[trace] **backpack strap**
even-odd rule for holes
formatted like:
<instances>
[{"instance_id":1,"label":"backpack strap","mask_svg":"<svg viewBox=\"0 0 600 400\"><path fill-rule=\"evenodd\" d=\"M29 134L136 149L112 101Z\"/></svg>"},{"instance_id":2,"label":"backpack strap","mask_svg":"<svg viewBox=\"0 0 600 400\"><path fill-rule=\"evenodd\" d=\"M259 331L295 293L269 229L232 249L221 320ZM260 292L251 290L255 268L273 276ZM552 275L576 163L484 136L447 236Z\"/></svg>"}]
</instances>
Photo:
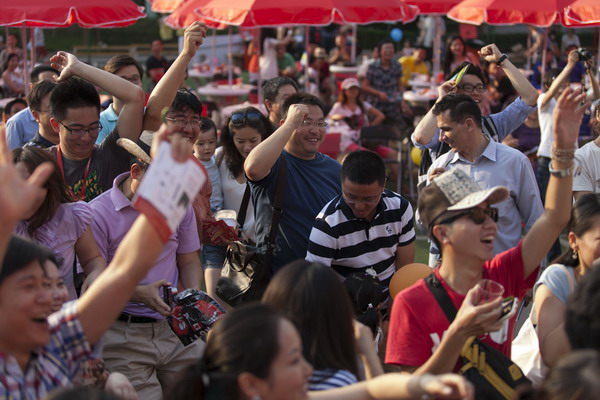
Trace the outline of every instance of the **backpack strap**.
<instances>
[{"instance_id":1,"label":"backpack strap","mask_svg":"<svg viewBox=\"0 0 600 400\"><path fill-rule=\"evenodd\" d=\"M240 230L241 230L246 219L247 210L249 203L251 191L250 186L247 181L246 183L246 187L238 213L237 218L237 223Z\"/></svg>"},{"instance_id":2,"label":"backpack strap","mask_svg":"<svg viewBox=\"0 0 600 400\"><path fill-rule=\"evenodd\" d=\"M457 311L452 302L450 297L444 288L442 284L435 274L434 272L424 279L427 285L427 286L440 306L447 318L450 323L456 318Z\"/></svg>"},{"instance_id":3,"label":"backpack strap","mask_svg":"<svg viewBox=\"0 0 600 400\"><path fill-rule=\"evenodd\" d=\"M287 176L287 163L284 156L281 156L280 168L278 174L275 189L274 200L272 206L272 216L271 225L268 236L267 247L267 254L272 254L274 248L280 219L283 212L284 190L284 186Z\"/></svg>"},{"instance_id":4,"label":"backpack strap","mask_svg":"<svg viewBox=\"0 0 600 400\"><path fill-rule=\"evenodd\" d=\"M484 116L485 117L482 117L483 126L484 130L483 128L484 133L488 135L491 139L497 142L499 142L499 138L497 128L493 120L490 116Z\"/></svg>"}]
</instances>

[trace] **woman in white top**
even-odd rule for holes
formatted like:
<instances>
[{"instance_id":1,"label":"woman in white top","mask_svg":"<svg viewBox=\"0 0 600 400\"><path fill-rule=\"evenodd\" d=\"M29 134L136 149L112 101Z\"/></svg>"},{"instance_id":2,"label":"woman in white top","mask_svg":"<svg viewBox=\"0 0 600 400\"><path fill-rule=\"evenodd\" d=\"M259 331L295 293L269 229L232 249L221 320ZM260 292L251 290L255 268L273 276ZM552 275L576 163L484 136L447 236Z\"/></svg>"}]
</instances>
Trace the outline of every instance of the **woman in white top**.
<instances>
[{"instance_id":1,"label":"woman in white top","mask_svg":"<svg viewBox=\"0 0 600 400\"><path fill-rule=\"evenodd\" d=\"M231 114L222 130L221 136L222 150L222 154L217 155L223 193L223 209L230 209L239 212L244 194L248 186L243 169L243 164L250 151L273 132L271 123L259 110L253 107L246 107ZM246 211L246 217L242 227L242 240L256 242L256 237L254 222L254 212L251 198Z\"/></svg>"},{"instance_id":2,"label":"woman in white top","mask_svg":"<svg viewBox=\"0 0 600 400\"><path fill-rule=\"evenodd\" d=\"M589 270L594 260L600 257L600 194L589 193L583 196L574 204L568 229L569 248L551 265L545 269L535 286L534 305L534 314L537 320L537 331L541 357L544 364L551 367L571 350L564 327L565 319L566 300L573 290L574 283Z\"/></svg>"},{"instance_id":3,"label":"woman in white top","mask_svg":"<svg viewBox=\"0 0 600 400\"><path fill-rule=\"evenodd\" d=\"M8 56L3 66L2 78L4 82L5 91L6 91L5 95L9 97L17 97L25 95L25 84L22 77L22 74L17 73L17 69L19 65L20 59L18 54L12 53L8 55Z\"/></svg>"},{"instance_id":4,"label":"woman in white top","mask_svg":"<svg viewBox=\"0 0 600 400\"><path fill-rule=\"evenodd\" d=\"M279 76L277 53L276 46L279 45L286 45L290 44L293 38L290 34L286 35L282 40L277 39L277 34L275 28L262 28L260 39L260 54L259 63L260 75L263 80L268 80ZM288 33L292 33L291 29Z\"/></svg>"}]
</instances>

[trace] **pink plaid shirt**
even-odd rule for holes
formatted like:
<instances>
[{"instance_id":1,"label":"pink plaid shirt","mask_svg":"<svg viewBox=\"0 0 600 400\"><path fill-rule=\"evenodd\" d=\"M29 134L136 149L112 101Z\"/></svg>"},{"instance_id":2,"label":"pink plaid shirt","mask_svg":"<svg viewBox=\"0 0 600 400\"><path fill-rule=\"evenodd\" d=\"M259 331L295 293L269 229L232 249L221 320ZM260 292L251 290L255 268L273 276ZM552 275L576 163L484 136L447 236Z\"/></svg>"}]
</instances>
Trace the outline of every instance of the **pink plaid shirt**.
<instances>
[{"instance_id":1,"label":"pink plaid shirt","mask_svg":"<svg viewBox=\"0 0 600 400\"><path fill-rule=\"evenodd\" d=\"M59 387L70 386L73 378L77 373L80 363L90 357L91 348L84 335L77 313L77 300L65 304L59 311L51 315L48 319L50 327L50 339L48 344L32 353L31 358L25 371L22 370L13 356L0 352L0 398L12 400L37 399L44 397L47 393Z\"/></svg>"}]
</instances>

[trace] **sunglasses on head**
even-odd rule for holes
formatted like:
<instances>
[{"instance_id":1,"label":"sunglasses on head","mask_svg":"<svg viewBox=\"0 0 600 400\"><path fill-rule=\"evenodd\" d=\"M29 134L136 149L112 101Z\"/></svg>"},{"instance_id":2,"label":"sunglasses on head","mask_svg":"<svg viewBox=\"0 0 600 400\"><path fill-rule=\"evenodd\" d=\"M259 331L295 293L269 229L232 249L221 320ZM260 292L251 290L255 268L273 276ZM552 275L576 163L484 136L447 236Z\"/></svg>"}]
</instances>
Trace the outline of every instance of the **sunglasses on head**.
<instances>
[{"instance_id":1,"label":"sunglasses on head","mask_svg":"<svg viewBox=\"0 0 600 400\"><path fill-rule=\"evenodd\" d=\"M494 222L498 222L498 209L490 207L484 209L476 207L454 215L443 220L437 224L447 224L453 222L459 218L464 216L468 216L474 223L480 225L484 223L488 215Z\"/></svg>"},{"instance_id":2,"label":"sunglasses on head","mask_svg":"<svg viewBox=\"0 0 600 400\"><path fill-rule=\"evenodd\" d=\"M256 124L262 121L262 116L259 112L253 111L246 112L248 113L242 112L235 112L231 114L230 119L230 123L234 126L240 126L248 124Z\"/></svg>"}]
</instances>

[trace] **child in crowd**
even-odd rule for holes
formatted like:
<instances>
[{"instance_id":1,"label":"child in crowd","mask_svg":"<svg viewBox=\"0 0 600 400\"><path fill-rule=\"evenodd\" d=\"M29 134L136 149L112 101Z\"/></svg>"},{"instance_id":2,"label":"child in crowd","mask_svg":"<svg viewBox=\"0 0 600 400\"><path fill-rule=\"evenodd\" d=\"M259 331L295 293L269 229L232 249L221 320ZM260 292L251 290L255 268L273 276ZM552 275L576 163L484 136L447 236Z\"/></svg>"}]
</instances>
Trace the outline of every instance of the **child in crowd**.
<instances>
[{"instance_id":1,"label":"child in crowd","mask_svg":"<svg viewBox=\"0 0 600 400\"><path fill-rule=\"evenodd\" d=\"M210 200L211 213L215 213L223 208L223 194L218 164L215 155L218 140L216 127L213 121L205 117L201 117L202 122L199 135L194 145L194 155L204 166L206 170L212 186L212 193ZM205 272L205 280L207 288L207 293L213 298L215 294L216 283L221 273L221 268L225 259L225 253L226 247L222 245L214 245L210 243L204 243L202 250L202 266Z\"/></svg>"}]
</instances>

